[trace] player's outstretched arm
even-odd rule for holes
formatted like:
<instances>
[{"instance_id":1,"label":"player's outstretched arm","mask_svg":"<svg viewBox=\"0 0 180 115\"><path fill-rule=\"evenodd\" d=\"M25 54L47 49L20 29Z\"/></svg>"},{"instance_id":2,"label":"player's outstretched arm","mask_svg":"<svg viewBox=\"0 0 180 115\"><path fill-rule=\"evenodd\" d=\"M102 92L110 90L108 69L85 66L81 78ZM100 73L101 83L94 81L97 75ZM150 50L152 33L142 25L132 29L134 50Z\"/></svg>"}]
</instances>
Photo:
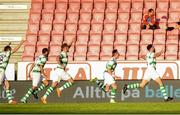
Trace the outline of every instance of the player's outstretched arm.
<instances>
[{"instance_id":1,"label":"player's outstretched arm","mask_svg":"<svg viewBox=\"0 0 180 115\"><path fill-rule=\"evenodd\" d=\"M146 59L146 55L140 55L140 58L144 59L145 61Z\"/></svg>"},{"instance_id":2,"label":"player's outstretched arm","mask_svg":"<svg viewBox=\"0 0 180 115\"><path fill-rule=\"evenodd\" d=\"M70 48L75 40L73 40L69 43L68 44L69 48Z\"/></svg>"},{"instance_id":3,"label":"player's outstretched arm","mask_svg":"<svg viewBox=\"0 0 180 115\"><path fill-rule=\"evenodd\" d=\"M161 51L154 54L154 56L155 58L160 56L164 51L162 49Z\"/></svg>"},{"instance_id":4,"label":"player's outstretched arm","mask_svg":"<svg viewBox=\"0 0 180 115\"><path fill-rule=\"evenodd\" d=\"M14 53L18 51L18 50L22 45L25 41L26 40L22 40L19 45L15 47L12 51L12 53Z\"/></svg>"}]
</instances>

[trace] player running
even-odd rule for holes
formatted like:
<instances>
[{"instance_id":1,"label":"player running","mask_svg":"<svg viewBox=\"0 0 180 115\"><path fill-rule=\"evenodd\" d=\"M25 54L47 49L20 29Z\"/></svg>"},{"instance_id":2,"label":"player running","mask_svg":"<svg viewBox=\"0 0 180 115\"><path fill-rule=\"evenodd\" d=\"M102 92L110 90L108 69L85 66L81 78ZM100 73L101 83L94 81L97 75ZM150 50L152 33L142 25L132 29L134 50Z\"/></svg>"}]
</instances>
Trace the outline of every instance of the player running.
<instances>
[{"instance_id":1,"label":"player running","mask_svg":"<svg viewBox=\"0 0 180 115\"><path fill-rule=\"evenodd\" d=\"M71 76L65 71L66 69L66 67L68 63L68 54L67 54L69 50L70 46L71 48L72 42L69 46L67 43L63 43L65 44L62 44L61 48L62 50L59 56L57 56L57 61L58 65L56 69L55 70L53 75L54 75L52 79L53 79L53 83L52 84L47 90L43 97L41 99L42 103L46 104L47 102L47 98L53 91L57 86L60 81L62 80L67 81L62 87L58 88L57 89L57 93L59 98L63 90L72 86L74 82Z\"/></svg>"},{"instance_id":2,"label":"player running","mask_svg":"<svg viewBox=\"0 0 180 115\"><path fill-rule=\"evenodd\" d=\"M24 42L24 40L22 40L18 46L16 46L13 50L10 45L10 44L4 47L4 51L2 52L0 52L0 85L3 85L6 92L6 96L8 100L8 103L11 104L16 104L17 102L13 100L13 97L10 91L10 84L7 79L5 73L7 66L9 62L10 57L13 53L17 52L20 47L21 47Z\"/></svg>"},{"instance_id":3,"label":"player running","mask_svg":"<svg viewBox=\"0 0 180 115\"><path fill-rule=\"evenodd\" d=\"M140 88L144 88L151 79L152 79L157 83L159 84L162 95L163 93L164 101L168 102L166 101L170 101L174 99L172 97L168 97L164 86L160 77L156 70L156 57L159 57L163 52L163 50L162 50L159 52L155 53L155 49L153 45L151 44L150 43L147 47L148 52L149 51L147 55L146 56L142 56L140 57L147 61L147 66L148 66L145 72L143 79L141 83L129 84L128 86L126 83L123 89L123 93L125 94L128 89Z\"/></svg>"},{"instance_id":4,"label":"player running","mask_svg":"<svg viewBox=\"0 0 180 115\"><path fill-rule=\"evenodd\" d=\"M113 49L112 56L111 60L108 61L106 65L106 68L103 76L104 78L104 84L100 82L97 78L95 78L91 81L95 82L96 82L96 83L100 89L101 89L105 92L109 92L109 91L111 92L111 96L110 103L116 103L115 100L116 95L117 85L114 78L115 77L114 73L115 75L114 71L117 65L117 59L119 58L119 54L118 50L115 49L114 51ZM110 89L111 86L111 91Z\"/></svg>"},{"instance_id":5,"label":"player running","mask_svg":"<svg viewBox=\"0 0 180 115\"><path fill-rule=\"evenodd\" d=\"M31 67L29 71L28 77L31 78L31 71L32 73L32 86L24 96L21 100L22 103L27 103L27 100L31 94L34 95L34 98L38 99L37 93L42 90L49 85L48 84L46 73L45 75L44 70L44 66L46 63L48 57L49 51L47 48L43 48L42 51L42 55L41 55L37 58L35 62ZM41 80L42 82L42 84L37 88L38 85Z\"/></svg>"}]
</instances>

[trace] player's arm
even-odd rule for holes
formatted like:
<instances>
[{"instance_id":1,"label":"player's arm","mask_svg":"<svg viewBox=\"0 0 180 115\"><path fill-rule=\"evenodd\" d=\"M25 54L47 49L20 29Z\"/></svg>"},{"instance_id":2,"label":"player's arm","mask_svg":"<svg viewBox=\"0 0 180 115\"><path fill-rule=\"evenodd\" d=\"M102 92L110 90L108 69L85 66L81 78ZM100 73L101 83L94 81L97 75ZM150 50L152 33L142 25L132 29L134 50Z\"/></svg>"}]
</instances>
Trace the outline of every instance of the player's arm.
<instances>
[{"instance_id":1,"label":"player's arm","mask_svg":"<svg viewBox=\"0 0 180 115\"><path fill-rule=\"evenodd\" d=\"M154 54L153 57L155 58L160 56L164 51L162 49L161 51Z\"/></svg>"},{"instance_id":2,"label":"player's arm","mask_svg":"<svg viewBox=\"0 0 180 115\"><path fill-rule=\"evenodd\" d=\"M30 75L35 65L34 62L30 68L28 75L29 78L30 76Z\"/></svg>"},{"instance_id":3,"label":"player's arm","mask_svg":"<svg viewBox=\"0 0 180 115\"><path fill-rule=\"evenodd\" d=\"M69 48L70 48L75 40L73 40L69 43L68 44Z\"/></svg>"},{"instance_id":4,"label":"player's arm","mask_svg":"<svg viewBox=\"0 0 180 115\"><path fill-rule=\"evenodd\" d=\"M40 70L42 74L46 79L47 77L45 73L42 65L38 66L40 67Z\"/></svg>"},{"instance_id":5,"label":"player's arm","mask_svg":"<svg viewBox=\"0 0 180 115\"><path fill-rule=\"evenodd\" d=\"M26 41L22 40L19 45L15 47L12 51L12 54L18 51L18 50L22 45L22 44Z\"/></svg>"}]
</instances>

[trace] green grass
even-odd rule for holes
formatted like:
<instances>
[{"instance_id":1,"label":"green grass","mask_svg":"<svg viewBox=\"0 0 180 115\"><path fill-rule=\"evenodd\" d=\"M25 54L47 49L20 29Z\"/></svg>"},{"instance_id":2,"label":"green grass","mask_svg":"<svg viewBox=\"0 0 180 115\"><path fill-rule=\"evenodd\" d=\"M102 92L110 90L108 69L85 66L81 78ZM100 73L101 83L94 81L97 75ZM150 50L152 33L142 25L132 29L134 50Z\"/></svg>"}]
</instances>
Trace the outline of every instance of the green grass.
<instances>
[{"instance_id":1,"label":"green grass","mask_svg":"<svg viewBox=\"0 0 180 115\"><path fill-rule=\"evenodd\" d=\"M53 103L44 105L42 104L22 104L12 105L4 104L0 104L0 113L158 113L180 113L180 103L159 103L153 102L143 103L121 102L119 103L114 104L106 103Z\"/></svg>"}]
</instances>

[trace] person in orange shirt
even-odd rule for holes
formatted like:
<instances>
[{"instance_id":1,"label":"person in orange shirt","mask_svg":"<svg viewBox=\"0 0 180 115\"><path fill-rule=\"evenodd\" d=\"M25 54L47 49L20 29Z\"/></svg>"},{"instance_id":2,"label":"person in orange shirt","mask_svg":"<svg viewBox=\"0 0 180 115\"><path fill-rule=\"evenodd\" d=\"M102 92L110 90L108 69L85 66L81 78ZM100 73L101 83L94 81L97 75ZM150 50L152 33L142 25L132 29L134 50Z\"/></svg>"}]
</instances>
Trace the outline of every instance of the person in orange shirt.
<instances>
[{"instance_id":1,"label":"person in orange shirt","mask_svg":"<svg viewBox=\"0 0 180 115\"><path fill-rule=\"evenodd\" d=\"M142 29L152 29L153 30L158 28L158 25L155 18L154 10L153 9L149 9L147 14L144 14L143 18L143 22Z\"/></svg>"}]
</instances>

